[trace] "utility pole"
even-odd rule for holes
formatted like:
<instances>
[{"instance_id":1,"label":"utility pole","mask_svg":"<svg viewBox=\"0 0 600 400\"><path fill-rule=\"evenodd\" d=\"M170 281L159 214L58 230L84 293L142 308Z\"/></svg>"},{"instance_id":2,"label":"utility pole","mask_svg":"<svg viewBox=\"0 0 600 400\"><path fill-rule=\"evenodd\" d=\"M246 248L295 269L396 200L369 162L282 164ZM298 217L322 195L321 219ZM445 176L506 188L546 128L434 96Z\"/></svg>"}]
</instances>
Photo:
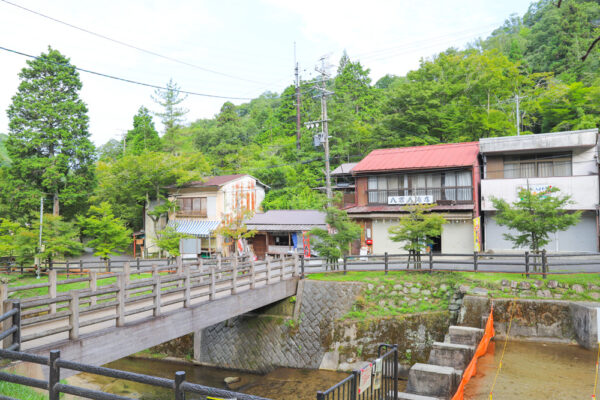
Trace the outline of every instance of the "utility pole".
<instances>
[{"instance_id":1,"label":"utility pole","mask_svg":"<svg viewBox=\"0 0 600 400\"><path fill-rule=\"evenodd\" d=\"M517 136L521 135L520 134L520 120L519 101L519 95L517 94L515 95L516 107L516 118Z\"/></svg>"},{"instance_id":2,"label":"utility pole","mask_svg":"<svg viewBox=\"0 0 600 400\"><path fill-rule=\"evenodd\" d=\"M297 150L300 150L301 144L300 145L301 135L301 124L300 119L301 121L300 112L300 94L299 71L299 65L296 59L296 44L294 41L294 51L295 73L295 79L296 101L296 120L297 140L296 142Z\"/></svg>"},{"instance_id":3,"label":"utility pole","mask_svg":"<svg viewBox=\"0 0 600 400\"><path fill-rule=\"evenodd\" d=\"M44 198L45 197L41 196L40 201L40 217L39 238L39 242L38 244L40 253L42 250L42 240L43 218L43 208ZM35 260L36 268L36 274L38 280L40 278L41 266L41 259L37 256L35 257L36 261Z\"/></svg>"},{"instance_id":4,"label":"utility pole","mask_svg":"<svg viewBox=\"0 0 600 400\"><path fill-rule=\"evenodd\" d=\"M324 146L325 158L326 191L326 193L328 200L328 206L331 206L332 195L330 173L329 139L328 128L327 97L333 94L335 92L328 91L325 86L326 84L326 80L329 76L327 71L330 66L325 64L325 62L328 58L328 56L324 56L320 58L321 63L321 67L315 67L315 70L320 73L320 85L314 87L315 90L319 92L319 94L313 97L319 97L321 100L321 120L309 121L304 124L311 128L321 126L321 133L314 136L315 146L322 144Z\"/></svg>"}]
</instances>

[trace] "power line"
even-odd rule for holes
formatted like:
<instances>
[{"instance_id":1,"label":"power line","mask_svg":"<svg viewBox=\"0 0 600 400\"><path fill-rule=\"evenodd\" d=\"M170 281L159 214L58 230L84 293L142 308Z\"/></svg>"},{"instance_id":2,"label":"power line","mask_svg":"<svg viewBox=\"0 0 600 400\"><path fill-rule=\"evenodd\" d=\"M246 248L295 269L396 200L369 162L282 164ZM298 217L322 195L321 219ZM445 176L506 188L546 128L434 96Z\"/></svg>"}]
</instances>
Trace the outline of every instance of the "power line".
<instances>
[{"instance_id":1,"label":"power line","mask_svg":"<svg viewBox=\"0 0 600 400\"><path fill-rule=\"evenodd\" d=\"M92 71L87 69L76 67L71 64L63 64L55 62L43 57L35 56L0 46L0 50L2 50L23 56L62 66L67 66L79 71L124 82L161 90L169 90L168 88L152 84L132 80L98 72ZM226 99L241 100L251 100L254 98L242 97L238 97L226 96L202 93L188 91L182 90L178 90L179 93L195 96ZM1 2L6 0L0 0Z\"/></svg>"},{"instance_id":2,"label":"power line","mask_svg":"<svg viewBox=\"0 0 600 400\"><path fill-rule=\"evenodd\" d=\"M232 75L207 68L171 57L127 43L123 41L106 36L72 24L55 18L6 0L0 0L5 3L34 14L72 28L86 33L118 44L123 46L128 47L147 54L174 62L207 72L219 75L238 80L264 85L266 83L252 80Z\"/></svg>"}]
</instances>

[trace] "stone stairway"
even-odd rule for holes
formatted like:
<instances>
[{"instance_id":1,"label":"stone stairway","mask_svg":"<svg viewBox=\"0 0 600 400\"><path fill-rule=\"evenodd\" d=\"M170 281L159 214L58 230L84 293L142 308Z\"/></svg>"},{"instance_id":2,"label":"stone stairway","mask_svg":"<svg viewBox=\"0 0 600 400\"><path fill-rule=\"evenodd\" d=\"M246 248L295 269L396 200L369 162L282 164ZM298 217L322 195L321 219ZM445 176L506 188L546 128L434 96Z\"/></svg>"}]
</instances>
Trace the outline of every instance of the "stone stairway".
<instances>
[{"instance_id":1,"label":"stone stairway","mask_svg":"<svg viewBox=\"0 0 600 400\"><path fill-rule=\"evenodd\" d=\"M484 329L458 326L451 326L444 342L434 342L427 364L421 363L414 364L409 371L408 380L406 391L398 393L398 399L405 400L448 400L452 398L461 380L463 371L471 360L476 348L484 333Z\"/></svg>"}]
</instances>

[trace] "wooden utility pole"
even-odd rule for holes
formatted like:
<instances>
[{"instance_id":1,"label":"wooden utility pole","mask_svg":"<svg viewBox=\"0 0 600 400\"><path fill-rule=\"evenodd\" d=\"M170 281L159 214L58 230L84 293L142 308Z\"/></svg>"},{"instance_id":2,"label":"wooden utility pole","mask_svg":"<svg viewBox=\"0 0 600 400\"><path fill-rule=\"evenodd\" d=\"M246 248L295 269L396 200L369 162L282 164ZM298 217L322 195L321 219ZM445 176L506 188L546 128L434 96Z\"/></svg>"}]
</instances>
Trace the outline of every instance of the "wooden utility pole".
<instances>
[{"instance_id":1,"label":"wooden utility pole","mask_svg":"<svg viewBox=\"0 0 600 400\"><path fill-rule=\"evenodd\" d=\"M300 112L300 94L299 65L296 59L296 46L294 42L294 48L295 70L295 80L296 102L296 131L297 137L296 146L299 151L301 147L300 140L301 142L301 124L300 119L301 121Z\"/></svg>"}]
</instances>

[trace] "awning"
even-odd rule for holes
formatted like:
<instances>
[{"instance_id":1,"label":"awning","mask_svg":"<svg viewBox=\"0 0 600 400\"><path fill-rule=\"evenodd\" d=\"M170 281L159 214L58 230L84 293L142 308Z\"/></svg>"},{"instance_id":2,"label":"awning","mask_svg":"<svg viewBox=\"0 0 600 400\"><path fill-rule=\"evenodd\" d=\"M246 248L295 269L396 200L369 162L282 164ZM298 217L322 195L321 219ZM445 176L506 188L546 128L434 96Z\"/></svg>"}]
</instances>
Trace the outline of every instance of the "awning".
<instances>
[{"instance_id":1,"label":"awning","mask_svg":"<svg viewBox=\"0 0 600 400\"><path fill-rule=\"evenodd\" d=\"M174 227L177 232L202 237L206 237L210 236L213 231L220 225L220 221L213 221L209 220L205 221L190 220L184 219L176 219L168 222L167 226Z\"/></svg>"}]
</instances>

